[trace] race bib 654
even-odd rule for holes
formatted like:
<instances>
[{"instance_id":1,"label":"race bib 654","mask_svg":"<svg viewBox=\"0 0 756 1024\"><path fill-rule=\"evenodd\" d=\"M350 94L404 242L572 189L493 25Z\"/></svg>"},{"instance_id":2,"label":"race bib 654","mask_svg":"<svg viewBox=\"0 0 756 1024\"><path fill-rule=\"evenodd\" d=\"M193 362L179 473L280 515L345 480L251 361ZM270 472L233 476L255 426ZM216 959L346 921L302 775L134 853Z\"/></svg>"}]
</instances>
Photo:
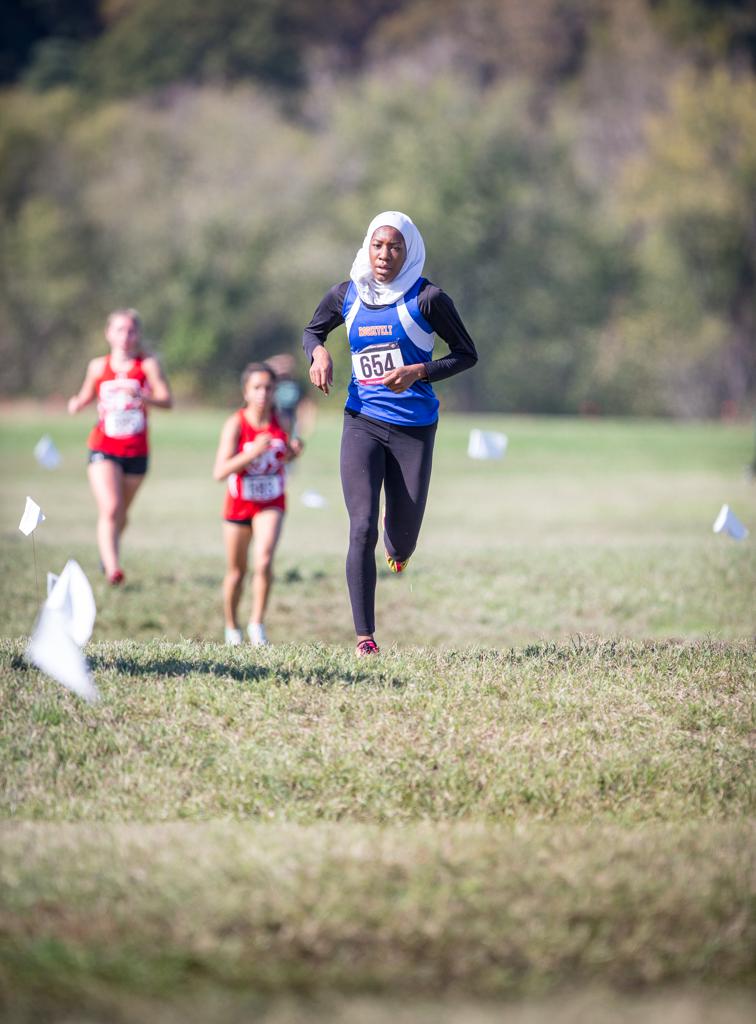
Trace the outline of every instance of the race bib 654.
<instances>
[{"instance_id":1,"label":"race bib 654","mask_svg":"<svg viewBox=\"0 0 756 1024\"><path fill-rule=\"evenodd\" d=\"M354 377L359 384L368 385L381 384L385 376L393 370L405 365L399 344L395 342L387 342L368 346L352 355L352 362Z\"/></svg>"}]
</instances>

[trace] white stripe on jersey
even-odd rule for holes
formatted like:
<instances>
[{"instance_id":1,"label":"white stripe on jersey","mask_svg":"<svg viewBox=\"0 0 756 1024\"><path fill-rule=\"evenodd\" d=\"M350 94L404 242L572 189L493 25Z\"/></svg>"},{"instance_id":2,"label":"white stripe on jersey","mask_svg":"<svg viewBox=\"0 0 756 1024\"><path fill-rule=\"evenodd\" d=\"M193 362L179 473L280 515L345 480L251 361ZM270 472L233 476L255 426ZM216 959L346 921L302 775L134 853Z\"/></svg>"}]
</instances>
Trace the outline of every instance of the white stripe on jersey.
<instances>
[{"instance_id":1,"label":"white stripe on jersey","mask_svg":"<svg viewBox=\"0 0 756 1024\"><path fill-rule=\"evenodd\" d=\"M427 352L433 352L435 338L433 332L427 333L412 317L407 307L404 298L397 305L397 312L402 325L407 335L417 348Z\"/></svg>"},{"instance_id":2,"label":"white stripe on jersey","mask_svg":"<svg viewBox=\"0 0 756 1024\"><path fill-rule=\"evenodd\" d=\"M348 338L349 336L354 319L360 307L360 299L357 297L350 309L345 318L345 324Z\"/></svg>"}]
</instances>

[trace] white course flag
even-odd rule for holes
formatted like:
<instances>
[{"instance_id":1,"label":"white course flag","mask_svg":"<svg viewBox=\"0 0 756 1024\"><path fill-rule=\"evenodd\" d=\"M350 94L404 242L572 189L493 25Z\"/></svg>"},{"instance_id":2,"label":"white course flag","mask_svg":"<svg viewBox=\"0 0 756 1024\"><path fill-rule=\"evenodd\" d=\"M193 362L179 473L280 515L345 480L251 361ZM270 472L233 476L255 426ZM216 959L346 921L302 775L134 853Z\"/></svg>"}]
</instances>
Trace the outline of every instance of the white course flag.
<instances>
[{"instance_id":1,"label":"white course flag","mask_svg":"<svg viewBox=\"0 0 756 1024\"><path fill-rule=\"evenodd\" d=\"M59 452L49 435L44 435L37 443L34 449L34 453L35 457L41 466L49 470L55 469L60 465L61 457Z\"/></svg>"},{"instance_id":2,"label":"white course flag","mask_svg":"<svg viewBox=\"0 0 756 1024\"><path fill-rule=\"evenodd\" d=\"M62 612L69 623L69 630L74 641L82 648L91 637L96 616L96 607L91 586L85 574L77 562L71 558L66 564L51 590L45 603L45 607Z\"/></svg>"},{"instance_id":3,"label":"white course flag","mask_svg":"<svg viewBox=\"0 0 756 1024\"><path fill-rule=\"evenodd\" d=\"M496 432L474 429L470 431L468 447L468 456L474 459L498 459L502 457L507 448L508 440L506 435Z\"/></svg>"},{"instance_id":4,"label":"white course flag","mask_svg":"<svg viewBox=\"0 0 756 1024\"><path fill-rule=\"evenodd\" d=\"M87 701L94 702L100 697L81 649L91 636L96 613L94 600L89 582L78 564L73 560L69 560L51 590L47 600L43 605L26 651L27 660Z\"/></svg>"},{"instance_id":5,"label":"white course flag","mask_svg":"<svg viewBox=\"0 0 756 1024\"><path fill-rule=\"evenodd\" d=\"M99 699L99 694L90 674L83 653L70 634L66 617L61 611L49 609L44 605L27 648L26 655L27 660L90 703Z\"/></svg>"},{"instance_id":6,"label":"white course flag","mask_svg":"<svg viewBox=\"0 0 756 1024\"><path fill-rule=\"evenodd\" d=\"M302 503L305 507L312 508L321 508L326 507L327 503L326 499L316 491L310 490L303 492L301 498Z\"/></svg>"},{"instance_id":7,"label":"white course flag","mask_svg":"<svg viewBox=\"0 0 756 1024\"><path fill-rule=\"evenodd\" d=\"M40 508L33 499L27 496L25 509L19 524L19 530L27 536L29 536L39 524L46 519Z\"/></svg>"},{"instance_id":8,"label":"white course flag","mask_svg":"<svg viewBox=\"0 0 756 1024\"><path fill-rule=\"evenodd\" d=\"M737 540L745 539L748 535L749 531L739 520L728 504L724 504L721 509L712 527L714 533L725 533Z\"/></svg>"}]
</instances>

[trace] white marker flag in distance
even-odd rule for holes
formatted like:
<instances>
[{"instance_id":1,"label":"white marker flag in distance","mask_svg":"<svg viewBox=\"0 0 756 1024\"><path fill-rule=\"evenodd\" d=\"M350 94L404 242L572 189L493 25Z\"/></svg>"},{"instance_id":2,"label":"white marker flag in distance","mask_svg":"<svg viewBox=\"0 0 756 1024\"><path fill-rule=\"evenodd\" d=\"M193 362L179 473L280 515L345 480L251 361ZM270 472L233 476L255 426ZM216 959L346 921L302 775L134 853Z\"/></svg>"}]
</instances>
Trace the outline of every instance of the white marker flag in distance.
<instances>
[{"instance_id":1,"label":"white marker flag in distance","mask_svg":"<svg viewBox=\"0 0 756 1024\"><path fill-rule=\"evenodd\" d=\"M37 443L34 449L34 455L40 465L44 468L50 470L57 468L60 465L61 457L59 452L49 435L44 435Z\"/></svg>"},{"instance_id":2,"label":"white marker flag in distance","mask_svg":"<svg viewBox=\"0 0 756 1024\"><path fill-rule=\"evenodd\" d=\"M326 499L316 491L310 490L303 492L301 499L303 505L308 508L321 508L326 507L327 503Z\"/></svg>"},{"instance_id":3,"label":"white marker flag in distance","mask_svg":"<svg viewBox=\"0 0 756 1024\"><path fill-rule=\"evenodd\" d=\"M91 636L96 614L96 608L90 584L77 562L69 560L54 584L42 608L26 652L26 658L44 672L89 702L97 701L99 695L81 649Z\"/></svg>"},{"instance_id":4,"label":"white marker flag in distance","mask_svg":"<svg viewBox=\"0 0 756 1024\"><path fill-rule=\"evenodd\" d=\"M728 505L724 503L712 527L714 533L724 533L737 540L743 540L748 536L749 532L747 528L743 525Z\"/></svg>"},{"instance_id":5,"label":"white marker flag in distance","mask_svg":"<svg viewBox=\"0 0 756 1024\"><path fill-rule=\"evenodd\" d=\"M45 521L45 517L40 508L33 499L27 496L25 509L19 524L19 530L27 536L31 534L41 522Z\"/></svg>"},{"instance_id":6,"label":"white marker flag in distance","mask_svg":"<svg viewBox=\"0 0 756 1024\"><path fill-rule=\"evenodd\" d=\"M474 429L470 431L468 447L468 456L474 459L500 459L506 450L509 439L503 433Z\"/></svg>"}]
</instances>

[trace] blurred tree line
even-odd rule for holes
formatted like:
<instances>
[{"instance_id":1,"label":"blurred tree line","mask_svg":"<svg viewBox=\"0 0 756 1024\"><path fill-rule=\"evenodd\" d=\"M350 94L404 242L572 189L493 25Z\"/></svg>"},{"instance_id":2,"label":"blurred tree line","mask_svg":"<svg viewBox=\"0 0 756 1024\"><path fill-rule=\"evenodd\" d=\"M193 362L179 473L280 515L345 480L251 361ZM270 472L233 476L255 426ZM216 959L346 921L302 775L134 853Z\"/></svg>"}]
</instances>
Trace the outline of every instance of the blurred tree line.
<instances>
[{"instance_id":1,"label":"blurred tree line","mask_svg":"<svg viewBox=\"0 0 756 1024\"><path fill-rule=\"evenodd\" d=\"M412 216L427 240L427 275L452 295L480 350L480 368L444 385L444 401L461 409L710 416L750 408L756 379L756 9L746 0L323 0L34 0L3 6L0 75L0 391L14 396L65 393L79 384L86 358L103 351L103 321L111 307L136 305L179 393L212 400L229 400L244 362L286 349L300 355L301 331L326 288L345 278L368 221L380 208L401 208ZM349 361L335 337L332 349L345 376Z\"/></svg>"}]
</instances>

